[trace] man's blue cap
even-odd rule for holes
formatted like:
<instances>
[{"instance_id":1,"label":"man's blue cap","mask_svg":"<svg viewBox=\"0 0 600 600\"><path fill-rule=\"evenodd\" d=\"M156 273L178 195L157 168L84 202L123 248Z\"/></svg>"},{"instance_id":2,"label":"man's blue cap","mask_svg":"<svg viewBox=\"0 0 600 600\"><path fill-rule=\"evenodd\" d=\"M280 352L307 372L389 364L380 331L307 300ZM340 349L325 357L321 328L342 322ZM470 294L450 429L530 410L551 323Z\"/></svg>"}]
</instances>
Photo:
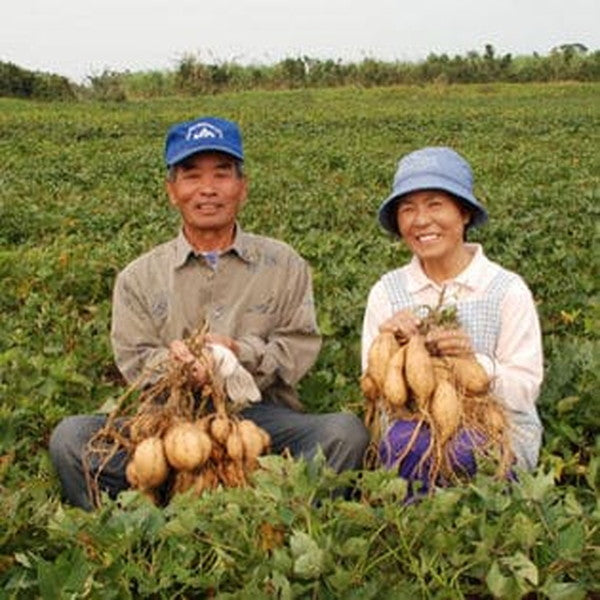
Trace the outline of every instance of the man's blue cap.
<instances>
[{"instance_id":1,"label":"man's blue cap","mask_svg":"<svg viewBox=\"0 0 600 600\"><path fill-rule=\"evenodd\" d=\"M179 123L171 127L167 134L164 153L166 165L170 167L199 152L212 151L222 152L231 155L240 160L244 161L241 132L238 125L234 122L214 117L203 117L190 121Z\"/></svg>"},{"instance_id":2,"label":"man's blue cap","mask_svg":"<svg viewBox=\"0 0 600 600\"><path fill-rule=\"evenodd\" d=\"M488 212L473 194L473 175L469 163L459 154L450 148L444 147L427 147L408 154L399 161L392 188L392 192L381 205L378 211L379 222L383 228L396 236L400 236L397 223L397 208L402 196L412 192L431 189L442 190L451 194L469 210L472 216L467 227L476 227L485 223L488 219Z\"/></svg>"}]
</instances>

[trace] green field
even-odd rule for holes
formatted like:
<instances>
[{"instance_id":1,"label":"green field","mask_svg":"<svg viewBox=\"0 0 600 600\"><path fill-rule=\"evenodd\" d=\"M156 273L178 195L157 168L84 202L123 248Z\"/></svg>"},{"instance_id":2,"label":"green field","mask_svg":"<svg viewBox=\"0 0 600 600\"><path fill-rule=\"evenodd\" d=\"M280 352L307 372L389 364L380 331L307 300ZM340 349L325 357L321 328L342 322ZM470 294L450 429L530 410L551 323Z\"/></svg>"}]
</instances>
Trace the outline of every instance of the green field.
<instances>
[{"instance_id":1,"label":"green field","mask_svg":"<svg viewBox=\"0 0 600 600\"><path fill-rule=\"evenodd\" d=\"M600 359L598 290L600 255L600 84L557 84L445 86L257 92L125 103L45 103L0 99L0 272L2 280L0 346L0 598L463 598L597 598L600 593ZM312 264L319 323L325 338L322 353L300 390L310 410L345 409L360 413L359 354L361 319L369 289L381 274L408 259L404 248L386 237L375 222L376 208L389 191L396 162L403 153L424 145L450 145L467 157L474 168L477 192L489 208L490 224L470 236L483 244L490 257L525 277L538 303L544 336L546 378L539 406L545 433L540 469L510 487L481 474L473 484L445 491L415 506L402 505L403 484L385 473L365 472L360 480L361 498L351 502L327 497L340 481L320 467L269 459L253 490L219 492L196 499L182 497L161 511L133 493L91 515L60 505L58 486L45 449L52 428L64 415L92 411L121 393L108 342L111 290L116 273L141 252L175 235L178 221L164 194L163 136L170 123L211 113L239 121L244 131L251 196L241 219L244 228L290 242Z\"/></svg>"}]
</instances>

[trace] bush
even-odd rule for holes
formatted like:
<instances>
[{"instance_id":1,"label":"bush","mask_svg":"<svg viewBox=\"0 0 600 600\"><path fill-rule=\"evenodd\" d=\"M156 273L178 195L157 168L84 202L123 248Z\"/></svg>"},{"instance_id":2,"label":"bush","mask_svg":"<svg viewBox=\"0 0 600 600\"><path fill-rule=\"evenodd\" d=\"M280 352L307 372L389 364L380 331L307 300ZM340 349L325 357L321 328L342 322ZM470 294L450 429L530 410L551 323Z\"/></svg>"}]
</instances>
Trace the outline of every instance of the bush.
<instances>
[{"instance_id":1,"label":"bush","mask_svg":"<svg viewBox=\"0 0 600 600\"><path fill-rule=\"evenodd\" d=\"M75 87L67 78L52 74L28 71L12 63L0 62L0 96L46 100L71 100L76 99Z\"/></svg>"}]
</instances>

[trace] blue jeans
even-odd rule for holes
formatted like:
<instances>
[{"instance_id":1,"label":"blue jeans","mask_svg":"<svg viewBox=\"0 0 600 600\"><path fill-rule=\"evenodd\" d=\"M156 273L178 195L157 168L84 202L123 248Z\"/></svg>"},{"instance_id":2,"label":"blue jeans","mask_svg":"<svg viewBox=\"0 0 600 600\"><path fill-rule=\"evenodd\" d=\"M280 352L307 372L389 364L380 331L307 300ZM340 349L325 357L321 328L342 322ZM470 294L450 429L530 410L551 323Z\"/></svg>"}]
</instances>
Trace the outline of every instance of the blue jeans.
<instances>
[{"instance_id":1,"label":"blue jeans","mask_svg":"<svg viewBox=\"0 0 600 600\"><path fill-rule=\"evenodd\" d=\"M275 403L261 402L242 411L242 417L251 419L271 435L271 452L280 453L286 449L295 457L313 458L320 446L330 467L337 472L361 468L364 453L369 442L368 432L358 417L348 413L306 414ZM61 483L64 496L69 503L90 511L93 505L88 493L82 458L89 440L107 422L104 415L78 415L65 418L53 431L49 445L50 455ZM116 454L103 468L98 480L100 488L114 497L121 491L130 487L125 477L127 454L123 451ZM98 467L97 461L90 460L92 475Z\"/></svg>"}]
</instances>

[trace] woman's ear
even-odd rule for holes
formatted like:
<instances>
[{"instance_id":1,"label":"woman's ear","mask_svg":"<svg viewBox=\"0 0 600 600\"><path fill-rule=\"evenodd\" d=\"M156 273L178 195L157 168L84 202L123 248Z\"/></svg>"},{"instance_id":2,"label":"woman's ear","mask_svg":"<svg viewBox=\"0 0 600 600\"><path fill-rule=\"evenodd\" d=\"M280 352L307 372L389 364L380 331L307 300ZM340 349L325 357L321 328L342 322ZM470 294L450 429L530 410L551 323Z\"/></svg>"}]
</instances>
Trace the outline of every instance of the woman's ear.
<instances>
[{"instance_id":1,"label":"woman's ear","mask_svg":"<svg viewBox=\"0 0 600 600\"><path fill-rule=\"evenodd\" d=\"M459 209L462 214L462 218L465 228L467 228L473 217L474 216L472 212L461 203L458 203Z\"/></svg>"},{"instance_id":2,"label":"woman's ear","mask_svg":"<svg viewBox=\"0 0 600 600\"><path fill-rule=\"evenodd\" d=\"M466 242L467 240L467 234L469 230L469 224L473 218L473 214L468 210L463 208L463 225L464 223L463 232L463 241Z\"/></svg>"}]
</instances>

